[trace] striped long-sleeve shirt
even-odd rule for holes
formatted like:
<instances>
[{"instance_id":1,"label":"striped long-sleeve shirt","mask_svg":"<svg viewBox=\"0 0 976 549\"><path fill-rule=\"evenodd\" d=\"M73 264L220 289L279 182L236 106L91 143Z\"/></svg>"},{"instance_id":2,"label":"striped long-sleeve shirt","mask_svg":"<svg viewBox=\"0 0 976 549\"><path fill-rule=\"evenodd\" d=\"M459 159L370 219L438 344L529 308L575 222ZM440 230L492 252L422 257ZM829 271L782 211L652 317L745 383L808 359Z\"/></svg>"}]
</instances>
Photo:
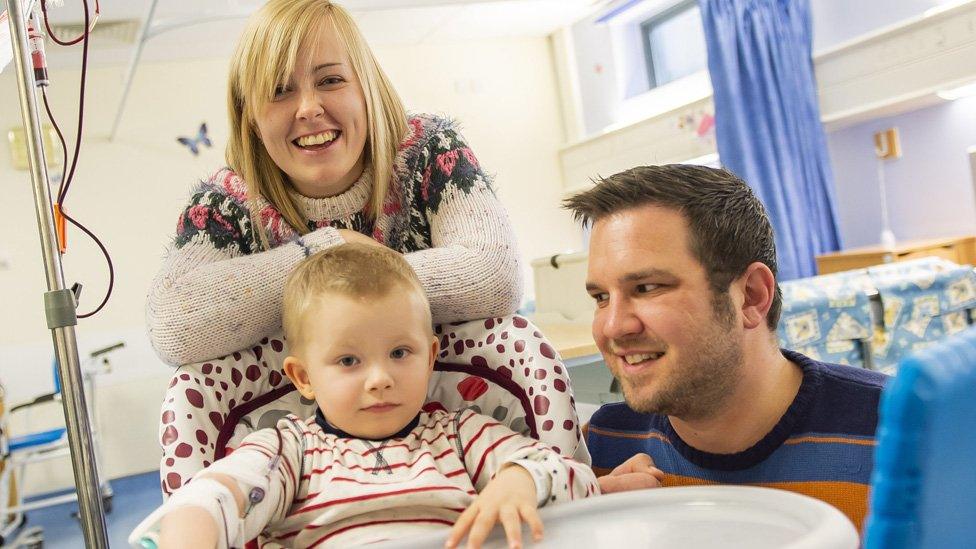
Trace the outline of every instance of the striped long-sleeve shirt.
<instances>
[{"instance_id":1,"label":"striped long-sleeve shirt","mask_svg":"<svg viewBox=\"0 0 976 549\"><path fill-rule=\"evenodd\" d=\"M292 415L280 421L280 465L269 472L269 463L279 451L279 437L275 430L267 429L250 434L236 451L200 473L223 473L236 479L246 495L251 488L249 480L270 475L269 487L262 501L252 508L244 519L244 534L248 540L263 532L265 541L290 547L348 547L450 527L502 466L517 460L535 475L544 475L547 492L538 494L550 503L586 497L600 493L594 474L588 467L562 456L540 442L514 432L487 416L468 411L420 413L418 425L401 437L380 441L349 438L326 432L316 420L302 421Z\"/></svg>"},{"instance_id":2,"label":"striped long-sleeve shirt","mask_svg":"<svg viewBox=\"0 0 976 549\"><path fill-rule=\"evenodd\" d=\"M742 484L778 488L805 494L830 503L846 514L860 530L867 510L869 484L872 468L880 393L887 377L877 372L819 362L794 352L783 351L784 356L803 369L803 380L797 395L785 414L769 433L750 448L736 454L715 454L701 451L689 445L679 437L666 416L636 413L623 403L605 405L593 415L587 431L587 444L592 456L593 467L598 475L608 472L637 453L648 453L665 475L663 486L715 484Z\"/></svg>"}]
</instances>

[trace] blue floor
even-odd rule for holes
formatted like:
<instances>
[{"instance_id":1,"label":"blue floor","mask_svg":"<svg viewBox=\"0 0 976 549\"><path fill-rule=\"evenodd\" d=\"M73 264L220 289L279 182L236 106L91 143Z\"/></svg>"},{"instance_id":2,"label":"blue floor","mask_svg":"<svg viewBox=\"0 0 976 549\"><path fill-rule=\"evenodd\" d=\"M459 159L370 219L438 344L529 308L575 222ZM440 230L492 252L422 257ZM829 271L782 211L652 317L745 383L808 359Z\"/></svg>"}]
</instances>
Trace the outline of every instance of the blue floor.
<instances>
[{"instance_id":1,"label":"blue floor","mask_svg":"<svg viewBox=\"0 0 976 549\"><path fill-rule=\"evenodd\" d=\"M160 491L158 470L148 473L111 480L111 486L114 492L112 505L114 510L106 516L109 543L112 548L126 548L128 536L135 526L162 502ZM78 504L73 502L27 512L28 526L42 526L44 531L44 548L75 549L84 547L84 540L79 522L71 514L77 512Z\"/></svg>"}]
</instances>

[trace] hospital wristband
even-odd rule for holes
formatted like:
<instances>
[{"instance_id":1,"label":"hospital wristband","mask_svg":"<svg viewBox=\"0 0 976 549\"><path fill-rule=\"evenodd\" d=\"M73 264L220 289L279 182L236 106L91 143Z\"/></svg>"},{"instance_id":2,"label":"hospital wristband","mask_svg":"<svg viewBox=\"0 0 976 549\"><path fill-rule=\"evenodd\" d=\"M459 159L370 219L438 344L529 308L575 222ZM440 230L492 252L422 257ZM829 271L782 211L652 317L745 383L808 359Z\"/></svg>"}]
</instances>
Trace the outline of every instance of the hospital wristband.
<instances>
[{"instance_id":1,"label":"hospital wristband","mask_svg":"<svg viewBox=\"0 0 976 549\"><path fill-rule=\"evenodd\" d=\"M532 478L535 485L537 498L536 507L543 507L548 501L551 493L552 477L544 465L538 462L526 459L520 459L509 462L521 467L527 471Z\"/></svg>"}]
</instances>

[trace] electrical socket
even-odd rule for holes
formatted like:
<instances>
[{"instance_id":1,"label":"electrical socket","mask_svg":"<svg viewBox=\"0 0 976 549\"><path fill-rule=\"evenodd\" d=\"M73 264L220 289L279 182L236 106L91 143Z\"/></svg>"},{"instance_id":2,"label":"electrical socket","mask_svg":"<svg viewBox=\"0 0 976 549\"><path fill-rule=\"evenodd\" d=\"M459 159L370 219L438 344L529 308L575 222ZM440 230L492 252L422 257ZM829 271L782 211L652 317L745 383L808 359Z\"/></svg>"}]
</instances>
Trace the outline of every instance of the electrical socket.
<instances>
[{"instance_id":1,"label":"electrical socket","mask_svg":"<svg viewBox=\"0 0 976 549\"><path fill-rule=\"evenodd\" d=\"M874 145L877 158L884 160L901 158L902 154L898 127L894 127L874 133Z\"/></svg>"}]
</instances>

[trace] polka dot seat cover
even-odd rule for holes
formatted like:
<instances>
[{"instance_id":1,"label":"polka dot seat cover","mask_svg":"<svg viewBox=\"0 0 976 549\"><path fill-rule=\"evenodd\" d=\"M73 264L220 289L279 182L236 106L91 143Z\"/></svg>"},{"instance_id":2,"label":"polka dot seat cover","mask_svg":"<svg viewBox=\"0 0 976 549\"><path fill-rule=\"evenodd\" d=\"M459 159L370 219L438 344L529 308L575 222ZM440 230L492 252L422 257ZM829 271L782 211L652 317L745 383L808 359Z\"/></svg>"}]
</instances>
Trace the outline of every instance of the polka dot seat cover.
<instances>
[{"instance_id":1,"label":"polka dot seat cover","mask_svg":"<svg viewBox=\"0 0 976 549\"><path fill-rule=\"evenodd\" d=\"M562 454L589 464L590 458L582 440L566 368L549 342L528 320L520 315L439 326L434 329L442 345L428 391L426 410L473 408L521 432L545 442ZM274 426L278 419L289 413L309 418L315 411L314 401L303 399L282 371L282 363L287 354L285 339L279 335L262 340L258 345L223 358L180 367L175 373L164 398L160 429L160 440L162 447L161 484L164 495L168 496L196 473L235 448L247 434L257 429Z\"/></svg>"}]
</instances>

